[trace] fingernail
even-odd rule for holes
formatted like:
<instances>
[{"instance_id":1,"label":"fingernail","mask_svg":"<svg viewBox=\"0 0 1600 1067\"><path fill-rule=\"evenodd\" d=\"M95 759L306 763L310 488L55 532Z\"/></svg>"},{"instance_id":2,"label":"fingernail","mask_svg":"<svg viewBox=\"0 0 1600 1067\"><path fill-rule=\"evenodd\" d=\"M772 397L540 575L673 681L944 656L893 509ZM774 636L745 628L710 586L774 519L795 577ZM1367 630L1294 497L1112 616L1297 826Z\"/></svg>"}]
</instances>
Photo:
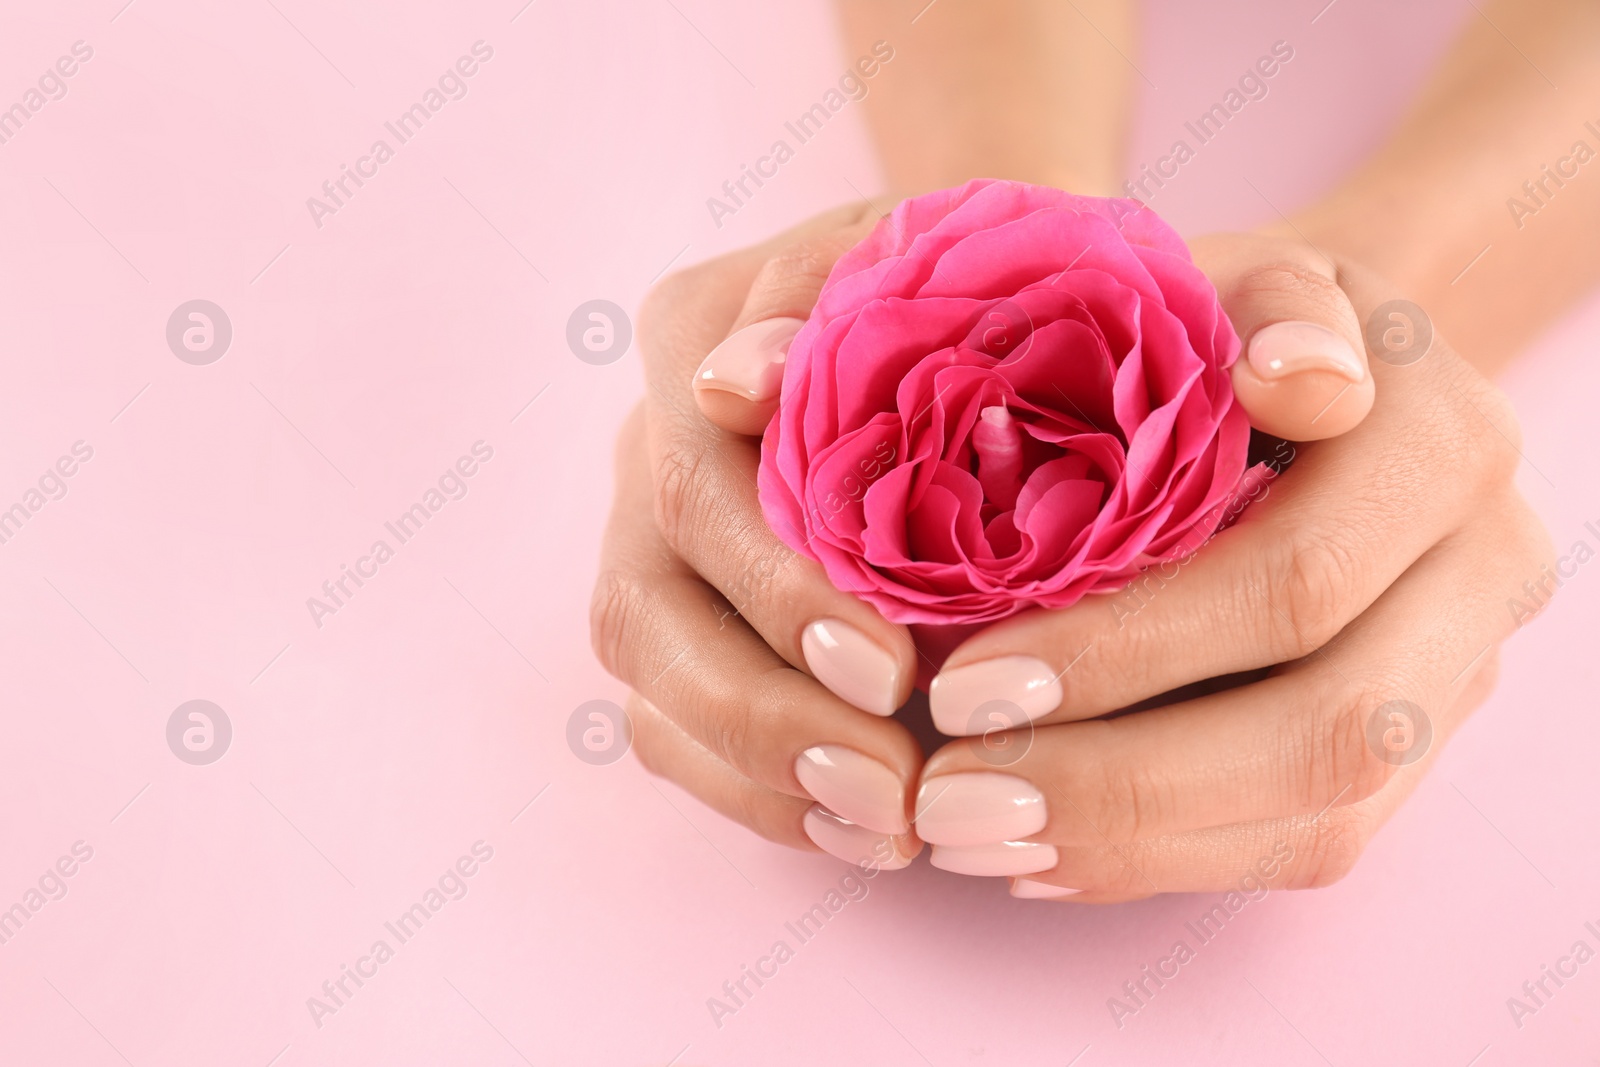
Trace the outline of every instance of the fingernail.
<instances>
[{"instance_id":1,"label":"fingernail","mask_svg":"<svg viewBox=\"0 0 1600 1067\"><path fill-rule=\"evenodd\" d=\"M805 322L801 319L781 317L756 322L733 333L711 351L696 371L695 389L713 388L733 393L755 402L771 400L779 395L788 346Z\"/></svg>"},{"instance_id":2,"label":"fingernail","mask_svg":"<svg viewBox=\"0 0 1600 1067\"><path fill-rule=\"evenodd\" d=\"M923 840L933 844L963 846L988 844L1025 838L1039 832L1046 824L1048 816L1044 795L1029 782L1016 776L994 772L967 772L926 779L918 790L915 822L917 833Z\"/></svg>"},{"instance_id":3,"label":"fingernail","mask_svg":"<svg viewBox=\"0 0 1600 1067\"><path fill-rule=\"evenodd\" d=\"M898 708L899 670L895 657L856 628L836 619L825 618L813 622L804 629L801 640L803 654L808 668L821 683L843 700L863 710L882 716L892 716Z\"/></svg>"},{"instance_id":4,"label":"fingernail","mask_svg":"<svg viewBox=\"0 0 1600 1067\"><path fill-rule=\"evenodd\" d=\"M870 830L843 819L819 805L813 805L803 816L803 827L808 837L821 849L831 855L854 865L885 870L901 869L909 865L914 855L904 847L904 839Z\"/></svg>"},{"instance_id":5,"label":"fingernail","mask_svg":"<svg viewBox=\"0 0 1600 1067\"><path fill-rule=\"evenodd\" d=\"M1003 702L1020 710L1025 721L1031 721L1055 710L1062 703L1063 691L1056 673L1049 664L1031 656L1011 655L940 671L929 687L930 710L937 729L948 736L969 736L983 733L994 724L978 713L988 703Z\"/></svg>"},{"instance_id":6,"label":"fingernail","mask_svg":"<svg viewBox=\"0 0 1600 1067\"><path fill-rule=\"evenodd\" d=\"M1331 371L1359 384L1366 376L1365 361L1346 339L1321 325L1302 321L1285 321L1266 326L1256 331L1249 343L1247 356L1250 366L1263 379L1274 380L1309 370Z\"/></svg>"},{"instance_id":7,"label":"fingernail","mask_svg":"<svg viewBox=\"0 0 1600 1067\"><path fill-rule=\"evenodd\" d=\"M1013 883L1010 890L1012 896L1019 899L1061 899L1081 892L1080 890L1044 883L1023 878L1017 878Z\"/></svg>"},{"instance_id":8,"label":"fingernail","mask_svg":"<svg viewBox=\"0 0 1600 1067\"><path fill-rule=\"evenodd\" d=\"M935 845L930 852L930 861L933 866L954 873L977 876L1013 876L1041 872L1056 867L1058 860L1056 847L1045 843L1014 841L1006 841L982 845L968 846Z\"/></svg>"},{"instance_id":9,"label":"fingernail","mask_svg":"<svg viewBox=\"0 0 1600 1067\"><path fill-rule=\"evenodd\" d=\"M905 812L905 788L899 777L884 764L853 749L837 745L821 745L806 749L795 761L794 773L807 792L827 809L851 822L880 833L903 834L910 828Z\"/></svg>"}]
</instances>

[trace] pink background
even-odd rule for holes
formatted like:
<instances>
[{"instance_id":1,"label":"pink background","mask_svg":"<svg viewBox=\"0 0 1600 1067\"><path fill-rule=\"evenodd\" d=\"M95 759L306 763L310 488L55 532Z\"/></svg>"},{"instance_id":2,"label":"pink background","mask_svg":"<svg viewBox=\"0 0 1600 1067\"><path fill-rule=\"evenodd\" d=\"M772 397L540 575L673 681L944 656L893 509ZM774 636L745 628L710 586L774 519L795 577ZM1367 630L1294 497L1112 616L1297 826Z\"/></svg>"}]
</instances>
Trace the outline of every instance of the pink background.
<instances>
[{"instance_id":1,"label":"pink background","mask_svg":"<svg viewBox=\"0 0 1600 1067\"><path fill-rule=\"evenodd\" d=\"M1600 1054L1600 962L1591 963L1519 1031L1504 1002L1600 919L1594 695L1600 572L1584 569L1536 629L1509 644L1500 688L1344 883L1253 904L1119 1031L1105 1004L1214 900L1187 895L1098 910L1012 902L1003 884L917 867L880 878L719 1030L705 1004L838 880L840 862L767 845L626 761L591 767L568 750L567 719L583 701L623 697L590 657L586 616L616 425L641 392L637 350L604 367L580 362L564 341L569 313L596 297L631 309L663 270L751 242L879 183L858 106L853 104L719 230L704 202L834 82L845 66L825 7L682 0L317 4L304 0L78 0L12 7L0 43L0 101L10 103L78 39L95 54L0 153L0 354L0 507L9 506L80 439L94 455L0 552L5 718L0 757L0 909L17 901L80 839L94 854L0 951L0 1064L1006 1064L1546 1064ZM1152 203L1186 231L1252 224L1307 200L1378 141L1470 5L1340 0L1312 24L1321 0L1194 5L1151 4L1136 162L1152 160L1278 38L1295 47L1294 62ZM1527 422L1525 483L1564 548L1600 517L1592 403L1600 303L1555 329L1506 380ZM468 86L319 229L304 204L480 38L495 50ZM305 603L479 439L495 450L468 486L319 629ZM320 1028L305 1005L480 840L494 858ZM178 361L163 336L172 309L195 297L221 304L234 324L232 348L208 367ZM192 698L220 704L235 734L220 762L191 767L166 746L168 716ZM919 47L911 24L891 44Z\"/></svg>"}]
</instances>

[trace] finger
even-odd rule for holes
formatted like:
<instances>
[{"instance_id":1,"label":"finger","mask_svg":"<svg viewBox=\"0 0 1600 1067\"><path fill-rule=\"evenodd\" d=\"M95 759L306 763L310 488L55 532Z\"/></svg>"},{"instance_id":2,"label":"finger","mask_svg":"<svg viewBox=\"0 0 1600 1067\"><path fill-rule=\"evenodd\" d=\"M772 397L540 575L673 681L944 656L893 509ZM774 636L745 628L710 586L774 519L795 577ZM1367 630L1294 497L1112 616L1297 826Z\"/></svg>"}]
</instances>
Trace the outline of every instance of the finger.
<instances>
[{"instance_id":1,"label":"finger","mask_svg":"<svg viewBox=\"0 0 1600 1067\"><path fill-rule=\"evenodd\" d=\"M694 373L694 395L701 412L712 422L732 432L747 435L761 435L777 407L788 348L809 315L835 262L870 232L871 220L864 218L842 229L789 245L762 266L727 337L708 353Z\"/></svg>"},{"instance_id":2,"label":"finger","mask_svg":"<svg viewBox=\"0 0 1600 1067\"><path fill-rule=\"evenodd\" d=\"M650 773L673 782L708 806L771 841L794 848L809 849L814 845L803 829L804 815L812 803L806 798L778 792L750 779L707 750L652 704L632 692L625 708L632 727L632 752Z\"/></svg>"},{"instance_id":3,"label":"finger","mask_svg":"<svg viewBox=\"0 0 1600 1067\"><path fill-rule=\"evenodd\" d=\"M728 298L729 285L738 282L744 268L721 264L712 273L673 288L670 311L656 298L640 332L650 384L649 440L656 488L654 500L656 521L668 545L703 578L722 593L748 623L789 663L806 670L842 699L873 714L889 716L908 698L916 676L916 649L906 629L890 623L866 602L833 586L819 564L790 549L766 521L756 494L759 444L707 423L690 401L690 368L724 334L737 309Z\"/></svg>"},{"instance_id":4,"label":"finger","mask_svg":"<svg viewBox=\"0 0 1600 1067\"><path fill-rule=\"evenodd\" d=\"M1141 898L1159 892L1209 892L1230 890L1249 900L1259 899L1263 885L1275 889L1323 888L1338 882L1352 870L1373 836L1411 794L1444 748L1434 743L1418 762L1409 765L1374 796L1352 805L1331 808L1316 816L1298 816L1208 829L1117 846L1062 850L1059 867L1013 883L1012 894L1021 898L1100 903ZM1473 668L1448 722L1459 724L1490 695L1498 678L1498 655L1492 652ZM1086 887L1077 893L1063 892L1074 885ZM1231 900L1230 912L1243 905Z\"/></svg>"},{"instance_id":5,"label":"finger","mask_svg":"<svg viewBox=\"0 0 1600 1067\"><path fill-rule=\"evenodd\" d=\"M1262 668L1310 654L1331 639L1429 548L1477 517L1486 489L1507 482L1521 455L1500 427L1514 422L1504 398L1436 339L1427 359L1409 366L1376 365L1380 387L1374 408L1360 426L1337 439L1283 448L1278 459L1294 461L1275 481L1250 485L1239 502L1249 502L1237 523L1184 556L1146 569L1118 595L1092 596L1063 611L1031 611L986 628L952 653L930 689L932 715L941 732L971 734L977 709L991 700L1009 700L1029 719L1056 721L1093 717L1204 679ZM1357 310L1370 310L1391 293L1362 281Z\"/></svg>"},{"instance_id":6,"label":"finger","mask_svg":"<svg viewBox=\"0 0 1600 1067\"><path fill-rule=\"evenodd\" d=\"M908 825L905 792L920 770L921 749L899 722L860 713L784 662L666 547L649 519L649 482L636 423L622 435L617 477L617 499L604 541L592 619L595 649L603 665L667 715L689 735L734 770L777 793L814 799L851 821L885 833L903 833Z\"/></svg>"},{"instance_id":7,"label":"finger","mask_svg":"<svg viewBox=\"0 0 1600 1067\"><path fill-rule=\"evenodd\" d=\"M1274 890L1318 888L1333 884L1351 870L1375 832L1411 791L1421 775L1410 775L1368 800L1315 815L1262 820L1127 843L1061 848L1055 868L1012 880L1011 893L1015 898L1094 903L1122 902L1162 893L1234 892L1233 914ZM1214 924L1202 922L1201 930L1214 934ZM1228 916L1216 915L1223 924Z\"/></svg>"},{"instance_id":8,"label":"finger","mask_svg":"<svg viewBox=\"0 0 1600 1067\"><path fill-rule=\"evenodd\" d=\"M1373 405L1375 392L1359 321L1338 280L1335 265L1309 245L1275 238L1230 236L1198 239L1192 246L1197 263L1216 286L1223 306L1244 346L1231 374L1236 395L1257 429L1291 441L1319 440L1343 434L1361 422Z\"/></svg>"},{"instance_id":9,"label":"finger","mask_svg":"<svg viewBox=\"0 0 1600 1067\"><path fill-rule=\"evenodd\" d=\"M1520 514L1473 538L1447 542L1423 558L1327 651L1301 661L1256 684L1173 705L1105 720L1042 727L997 749L994 738L952 743L930 757L917 798L917 834L935 846L1013 846L1014 860L995 858L990 873L1027 874L1026 869L1001 870L1007 862L1042 870L1050 847L1115 844L1214 826L1317 812L1373 796L1402 764L1388 751L1385 731L1395 713L1412 732L1407 743L1443 736L1454 724L1449 717L1467 674L1516 624L1505 606L1526 573L1538 573L1539 539L1525 534Z\"/></svg>"},{"instance_id":10,"label":"finger","mask_svg":"<svg viewBox=\"0 0 1600 1067\"><path fill-rule=\"evenodd\" d=\"M1012 881L1011 893L1015 898L1093 903L1121 902L1161 893L1227 891L1237 895L1226 901L1230 915L1264 896L1268 890L1322 888L1336 883L1351 871L1374 835L1416 788L1444 746L1435 743L1418 762L1409 765L1377 794L1356 804L1329 808L1326 812L1210 828L1129 843L1060 848L1057 867ZM1476 666L1448 722L1459 723L1488 697L1497 679L1497 657L1491 654ZM1213 910L1206 914L1223 923L1228 918ZM1202 919L1200 934L1207 933Z\"/></svg>"},{"instance_id":11,"label":"finger","mask_svg":"<svg viewBox=\"0 0 1600 1067\"><path fill-rule=\"evenodd\" d=\"M911 834L892 835L876 832L841 819L809 800L774 791L744 776L699 744L653 705L631 693L627 710L633 729L633 752L648 771L675 783L714 810L777 843L800 849L818 848L850 863L869 862L884 870L906 867L922 847Z\"/></svg>"}]
</instances>

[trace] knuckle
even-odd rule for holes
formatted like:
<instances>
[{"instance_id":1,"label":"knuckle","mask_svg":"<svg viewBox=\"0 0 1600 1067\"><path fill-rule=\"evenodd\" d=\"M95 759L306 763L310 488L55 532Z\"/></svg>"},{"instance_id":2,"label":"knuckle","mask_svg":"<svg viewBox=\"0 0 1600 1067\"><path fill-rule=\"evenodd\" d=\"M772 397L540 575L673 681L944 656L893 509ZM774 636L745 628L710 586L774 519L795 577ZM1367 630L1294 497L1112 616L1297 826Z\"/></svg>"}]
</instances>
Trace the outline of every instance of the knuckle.
<instances>
[{"instance_id":1,"label":"knuckle","mask_svg":"<svg viewBox=\"0 0 1600 1067\"><path fill-rule=\"evenodd\" d=\"M641 614L646 610L648 595L637 574L619 569L607 569L599 575L591 597L590 616L591 645L597 659L610 674L625 681L626 647L630 637L638 627Z\"/></svg>"},{"instance_id":2,"label":"knuckle","mask_svg":"<svg viewBox=\"0 0 1600 1067\"><path fill-rule=\"evenodd\" d=\"M754 503L740 496L737 485L711 468L714 454L690 442L669 447L656 463L655 520L664 541L673 552L696 567L706 580L718 588L737 612L744 614L754 606L782 603L785 570L798 556L778 545Z\"/></svg>"},{"instance_id":3,"label":"knuckle","mask_svg":"<svg viewBox=\"0 0 1600 1067\"><path fill-rule=\"evenodd\" d=\"M758 273L752 291L765 294L769 302L779 306L808 306L827 278L843 249L835 236L801 241L782 250L765 263Z\"/></svg>"},{"instance_id":4,"label":"knuckle","mask_svg":"<svg viewBox=\"0 0 1600 1067\"><path fill-rule=\"evenodd\" d=\"M1168 786L1153 767L1142 761L1136 761L1129 765L1106 769L1107 778L1101 790L1099 804L1086 810L1095 812L1090 832L1102 832L1109 841L1120 843L1131 842L1158 835L1166 820L1166 813L1172 811Z\"/></svg>"},{"instance_id":5,"label":"knuckle","mask_svg":"<svg viewBox=\"0 0 1600 1067\"><path fill-rule=\"evenodd\" d=\"M699 516L705 511L707 487L706 471L707 451L694 443L679 440L670 443L656 461L654 505L657 526L668 544L680 553L699 528Z\"/></svg>"},{"instance_id":6,"label":"knuckle","mask_svg":"<svg viewBox=\"0 0 1600 1067\"><path fill-rule=\"evenodd\" d=\"M1329 312L1350 314L1348 298L1335 279L1307 264L1283 261L1250 270L1238 280L1231 295L1249 299L1287 300L1299 304L1307 304Z\"/></svg>"},{"instance_id":7,"label":"knuckle","mask_svg":"<svg viewBox=\"0 0 1600 1067\"><path fill-rule=\"evenodd\" d=\"M705 749L743 774L748 774L752 763L751 747L758 735L753 731L754 711L758 698L751 693L760 685L728 685L702 675L689 678L676 687L675 721Z\"/></svg>"},{"instance_id":8,"label":"knuckle","mask_svg":"<svg viewBox=\"0 0 1600 1067\"><path fill-rule=\"evenodd\" d=\"M1503 391L1474 372L1467 371L1468 381L1457 385L1467 406L1459 412L1457 432L1468 454L1470 469L1479 472L1487 485L1509 484L1522 460L1523 433L1515 407Z\"/></svg>"},{"instance_id":9,"label":"knuckle","mask_svg":"<svg viewBox=\"0 0 1600 1067\"><path fill-rule=\"evenodd\" d=\"M720 261L713 260L679 269L667 275L649 289L639 307L638 318L640 336L654 333L696 304L706 293L714 288L724 268Z\"/></svg>"},{"instance_id":10,"label":"knuckle","mask_svg":"<svg viewBox=\"0 0 1600 1067\"><path fill-rule=\"evenodd\" d=\"M1511 547L1515 558L1526 561L1528 566L1536 568L1544 564L1556 565L1559 561L1559 553L1550 530L1538 512L1519 494L1513 493L1513 500L1506 509L1509 528L1502 542Z\"/></svg>"},{"instance_id":11,"label":"knuckle","mask_svg":"<svg viewBox=\"0 0 1600 1067\"><path fill-rule=\"evenodd\" d=\"M1268 590L1268 597L1278 603L1269 620L1274 631L1269 635L1275 650L1284 654L1283 658L1294 659L1309 655L1329 643L1342 628L1342 619L1349 610L1356 584L1357 556L1345 550L1339 539L1327 536L1275 538L1277 557L1264 573L1272 575L1276 591Z\"/></svg>"},{"instance_id":12,"label":"knuckle","mask_svg":"<svg viewBox=\"0 0 1600 1067\"><path fill-rule=\"evenodd\" d=\"M661 726L653 714L645 713L641 714L640 701L636 698L629 702L627 710L633 725L632 755L647 772L658 778L670 778L669 770L670 762L667 758L668 749L661 733Z\"/></svg>"},{"instance_id":13,"label":"knuckle","mask_svg":"<svg viewBox=\"0 0 1600 1067\"><path fill-rule=\"evenodd\" d=\"M1150 895L1156 890L1144 869L1148 860L1134 847L1125 845L1119 848L1107 850L1098 876L1090 879L1094 888L1117 896L1131 899Z\"/></svg>"},{"instance_id":14,"label":"knuckle","mask_svg":"<svg viewBox=\"0 0 1600 1067\"><path fill-rule=\"evenodd\" d=\"M1414 688L1397 680L1329 687L1311 715L1304 718L1304 733L1296 740L1300 750L1301 790L1305 807L1321 808L1333 804L1332 812L1373 796L1389 782L1397 768L1372 749L1368 736L1368 720L1374 710L1393 698L1396 693L1412 692Z\"/></svg>"},{"instance_id":15,"label":"knuckle","mask_svg":"<svg viewBox=\"0 0 1600 1067\"><path fill-rule=\"evenodd\" d=\"M1326 888L1337 883L1352 871L1361 858L1370 835L1365 820L1355 813L1334 809L1311 825L1297 852L1295 865L1289 888Z\"/></svg>"}]
</instances>

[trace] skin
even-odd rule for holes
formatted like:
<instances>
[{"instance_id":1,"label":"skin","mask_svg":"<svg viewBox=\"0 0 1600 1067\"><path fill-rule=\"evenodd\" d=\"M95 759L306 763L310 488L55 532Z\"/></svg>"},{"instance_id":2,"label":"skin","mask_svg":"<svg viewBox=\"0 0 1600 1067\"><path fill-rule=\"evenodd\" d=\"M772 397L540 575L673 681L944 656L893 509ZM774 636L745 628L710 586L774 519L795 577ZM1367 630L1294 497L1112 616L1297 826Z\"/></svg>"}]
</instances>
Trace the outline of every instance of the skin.
<instances>
[{"instance_id":1,"label":"skin","mask_svg":"<svg viewBox=\"0 0 1600 1067\"><path fill-rule=\"evenodd\" d=\"M1190 241L1243 340L1267 323L1296 319L1322 324L1363 350L1360 327L1381 303L1404 296L1423 304L1441 334L1461 329L1474 345L1460 355L1439 335L1425 357L1404 367L1373 359L1359 387L1313 371L1264 390L1241 359L1234 386L1254 425L1295 441L1296 462L1234 526L1193 558L1130 618L1110 597L1012 618L985 629L952 652L950 666L1015 652L1039 657L1062 671L1062 706L1009 739L1014 761L999 769L976 748L997 738L954 740L927 758L901 723L852 708L808 675L798 637L813 618L844 618L895 656L905 698L919 662L908 633L828 582L818 565L789 551L767 527L754 496L759 433L772 407L726 400L700 408L690 382L703 356L738 327L775 316L805 317L832 262L879 219L874 204L839 209L771 241L671 276L647 299L638 324L649 390L619 440L617 491L592 621L600 661L634 689L635 750L646 765L767 838L810 850L801 819L812 802L793 774L794 757L813 744L843 744L882 762L904 783L911 818L918 786L964 770L1000 770L1031 781L1045 796L1050 819L1034 840L1058 846L1058 866L1029 879L1079 890L1069 903L1123 901L1162 892L1226 889L1280 844L1293 854L1263 879L1273 887L1325 886L1343 875L1493 683L1498 646L1518 624L1506 607L1554 556L1547 535L1512 483L1520 457L1514 412L1480 371L1493 368L1600 276L1600 258L1572 238L1600 221L1600 181L1574 181L1516 231L1503 200L1550 155L1519 158L1500 149L1492 131L1515 131L1520 144L1564 144L1570 116L1490 25L1472 24L1386 148L1328 199L1258 235L1224 235ZM1024 138L990 137L964 158L960 142L1005 115L1009 93L1022 127L1056 105L1081 118L1088 86L1030 66L1106 44L1022 3L993 19L946 0L916 24L981 53L1025 37L1031 62L991 85L969 66L925 61L898 96L876 86L867 103L876 129L928 129L925 110L954 93L972 101L936 144L912 149L880 136L895 187L915 191L987 174L1104 192L1126 108L1126 69L1102 63L1117 129L1089 122L1093 136ZM1596 49L1558 43L1597 38L1590 8L1566 3L1481 5L1496 26L1526 28L1540 69L1564 86L1600 86ZM1435 740L1420 762L1398 767L1380 759L1365 737L1371 713L1393 699L1424 708ZM886 35L881 19L910 18L897 3L844 4L848 48ZM1161 694L1243 671L1233 687L1178 700ZM1497 224L1495 255L1451 283ZM1095 24L1132 27L1121 5L1108 5ZM1363 254L1401 286L1357 265ZM915 852L914 830L896 847Z\"/></svg>"}]
</instances>

